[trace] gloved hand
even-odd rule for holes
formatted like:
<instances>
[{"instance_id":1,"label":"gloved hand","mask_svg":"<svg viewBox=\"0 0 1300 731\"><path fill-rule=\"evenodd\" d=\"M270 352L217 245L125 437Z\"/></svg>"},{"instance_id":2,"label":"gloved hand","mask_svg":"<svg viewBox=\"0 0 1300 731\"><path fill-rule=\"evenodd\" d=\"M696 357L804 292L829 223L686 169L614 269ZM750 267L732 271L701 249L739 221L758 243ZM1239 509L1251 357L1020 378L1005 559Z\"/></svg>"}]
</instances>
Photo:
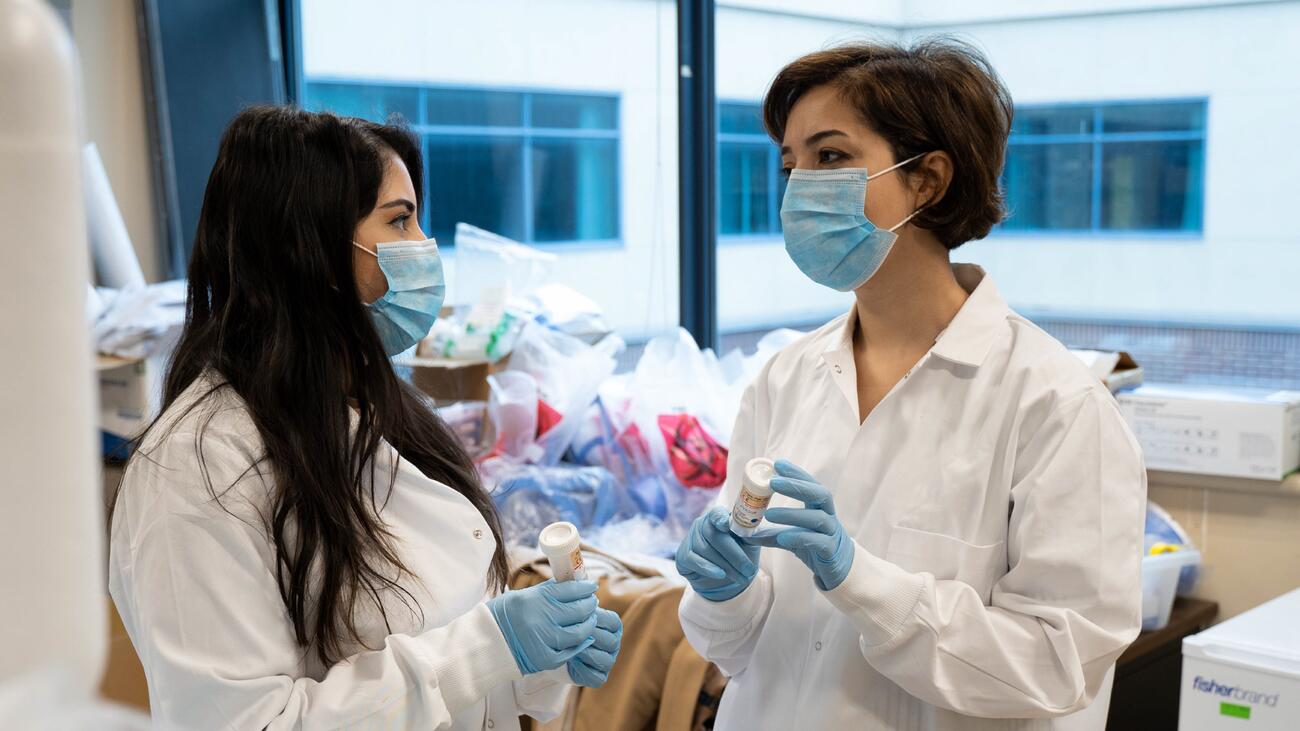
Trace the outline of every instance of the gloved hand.
<instances>
[{"instance_id":1,"label":"gloved hand","mask_svg":"<svg viewBox=\"0 0 1300 731\"><path fill-rule=\"evenodd\" d=\"M762 529L750 537L741 539L751 545L775 547L791 551L812 570L817 586L825 592L836 588L847 576L854 560L854 541L847 535L841 522L836 516L832 497L829 491L807 472L786 460L775 461L777 475L770 482L773 491L804 502L805 508L772 508L766 511L766 521L795 527L779 529Z\"/></svg>"},{"instance_id":2,"label":"gloved hand","mask_svg":"<svg viewBox=\"0 0 1300 731\"><path fill-rule=\"evenodd\" d=\"M515 591L509 591L490 599L487 603L508 645L521 672L526 675L562 667L577 654L593 644L598 621L597 612L596 583L588 581L571 581L560 583L549 580L541 584Z\"/></svg>"},{"instance_id":3,"label":"gloved hand","mask_svg":"<svg viewBox=\"0 0 1300 731\"><path fill-rule=\"evenodd\" d=\"M568 674L575 684L592 688L598 688L605 684L617 658L621 644L623 629L621 620L615 612L598 607L596 611L597 623L593 636L594 641L591 646L581 651L567 662Z\"/></svg>"},{"instance_id":4,"label":"gloved hand","mask_svg":"<svg viewBox=\"0 0 1300 731\"><path fill-rule=\"evenodd\" d=\"M711 601L720 602L737 596L751 583L758 571L759 545L746 545L729 529L730 515L724 508L715 507L695 520L688 534L676 552L676 568L700 596Z\"/></svg>"}]
</instances>

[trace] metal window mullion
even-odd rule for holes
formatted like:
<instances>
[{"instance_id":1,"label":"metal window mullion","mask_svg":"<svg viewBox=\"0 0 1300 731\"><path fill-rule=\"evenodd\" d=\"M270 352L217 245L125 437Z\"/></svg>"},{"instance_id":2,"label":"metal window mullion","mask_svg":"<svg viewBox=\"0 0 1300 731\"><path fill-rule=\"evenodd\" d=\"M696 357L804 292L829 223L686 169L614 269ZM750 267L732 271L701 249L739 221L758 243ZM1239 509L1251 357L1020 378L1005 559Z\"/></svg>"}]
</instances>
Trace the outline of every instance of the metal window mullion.
<instances>
[{"instance_id":1,"label":"metal window mullion","mask_svg":"<svg viewBox=\"0 0 1300 731\"><path fill-rule=\"evenodd\" d=\"M767 233L777 233L780 229L778 224L780 216L779 179L781 172L780 156L775 145L769 145L767 150L768 172L768 199L769 213Z\"/></svg>"},{"instance_id":2,"label":"metal window mullion","mask_svg":"<svg viewBox=\"0 0 1300 731\"><path fill-rule=\"evenodd\" d=\"M522 157L521 164L523 179L521 187L521 192L523 197L524 239L526 243L534 243L533 181L533 157L531 128L532 94L522 94Z\"/></svg>"},{"instance_id":3,"label":"metal window mullion","mask_svg":"<svg viewBox=\"0 0 1300 731\"><path fill-rule=\"evenodd\" d=\"M1091 190L1090 229L1095 232L1101 231L1102 193L1102 177L1103 173L1102 158L1102 107L1097 105L1094 109L1094 121L1092 149L1093 156Z\"/></svg>"},{"instance_id":4,"label":"metal window mullion","mask_svg":"<svg viewBox=\"0 0 1300 731\"><path fill-rule=\"evenodd\" d=\"M714 68L715 0L677 0L679 151L679 312L681 326L690 332L700 347L716 348L718 343L717 300L717 105Z\"/></svg>"}]
</instances>

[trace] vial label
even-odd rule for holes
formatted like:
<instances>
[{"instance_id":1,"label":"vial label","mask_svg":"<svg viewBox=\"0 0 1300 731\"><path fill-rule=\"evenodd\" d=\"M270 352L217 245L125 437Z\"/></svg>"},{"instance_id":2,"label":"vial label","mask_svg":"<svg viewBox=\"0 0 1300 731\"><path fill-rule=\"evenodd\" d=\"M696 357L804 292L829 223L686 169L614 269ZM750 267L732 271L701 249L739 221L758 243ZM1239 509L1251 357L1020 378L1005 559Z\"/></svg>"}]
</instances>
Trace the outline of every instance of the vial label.
<instances>
[{"instance_id":1,"label":"vial label","mask_svg":"<svg viewBox=\"0 0 1300 731\"><path fill-rule=\"evenodd\" d=\"M586 573L583 558L580 549L576 549L567 556L565 561L557 566L553 565L556 581L561 582L586 579Z\"/></svg>"},{"instance_id":2,"label":"vial label","mask_svg":"<svg viewBox=\"0 0 1300 731\"><path fill-rule=\"evenodd\" d=\"M770 496L764 497L757 497L746 490L742 489L733 509L732 519L739 525L746 528L756 528L761 522L764 513L770 502Z\"/></svg>"}]
</instances>

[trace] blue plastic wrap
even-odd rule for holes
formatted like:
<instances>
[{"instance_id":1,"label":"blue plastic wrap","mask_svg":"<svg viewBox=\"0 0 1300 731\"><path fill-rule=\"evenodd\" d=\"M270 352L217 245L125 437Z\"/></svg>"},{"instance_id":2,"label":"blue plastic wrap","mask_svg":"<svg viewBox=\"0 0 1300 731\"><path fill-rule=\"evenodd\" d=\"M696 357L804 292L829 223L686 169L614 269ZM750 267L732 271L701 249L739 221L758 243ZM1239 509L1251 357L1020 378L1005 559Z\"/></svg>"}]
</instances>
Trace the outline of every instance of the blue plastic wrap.
<instances>
[{"instance_id":1,"label":"blue plastic wrap","mask_svg":"<svg viewBox=\"0 0 1300 731\"><path fill-rule=\"evenodd\" d=\"M497 489L492 492L507 543L535 546L541 529L556 521L572 522L580 531L607 523L617 515L631 513L628 497L609 471L602 467L559 465L551 467L523 465L500 475Z\"/></svg>"}]
</instances>

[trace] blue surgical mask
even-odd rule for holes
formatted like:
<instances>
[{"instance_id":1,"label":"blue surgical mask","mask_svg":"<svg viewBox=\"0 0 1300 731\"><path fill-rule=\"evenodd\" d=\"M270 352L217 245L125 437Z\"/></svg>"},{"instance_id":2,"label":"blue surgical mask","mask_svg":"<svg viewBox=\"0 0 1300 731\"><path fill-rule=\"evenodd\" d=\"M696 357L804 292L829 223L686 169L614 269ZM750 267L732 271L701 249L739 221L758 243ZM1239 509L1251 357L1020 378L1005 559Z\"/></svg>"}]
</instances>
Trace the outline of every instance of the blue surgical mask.
<instances>
[{"instance_id":1,"label":"blue surgical mask","mask_svg":"<svg viewBox=\"0 0 1300 731\"><path fill-rule=\"evenodd\" d=\"M896 231L919 213L919 208L890 229L881 229L868 220L864 211L868 181L891 172L923 156L922 153L869 176L867 169L791 170L781 210L781 216L787 253L802 272L816 283L841 291L852 291L864 284L879 270L897 238Z\"/></svg>"},{"instance_id":2,"label":"blue surgical mask","mask_svg":"<svg viewBox=\"0 0 1300 731\"><path fill-rule=\"evenodd\" d=\"M376 301L366 305L387 355L394 356L408 350L428 334L440 312L445 294L445 279L437 245L433 238L422 241L406 241L378 244L375 253L353 241L354 246L377 257L378 263L387 280L388 291Z\"/></svg>"}]
</instances>

